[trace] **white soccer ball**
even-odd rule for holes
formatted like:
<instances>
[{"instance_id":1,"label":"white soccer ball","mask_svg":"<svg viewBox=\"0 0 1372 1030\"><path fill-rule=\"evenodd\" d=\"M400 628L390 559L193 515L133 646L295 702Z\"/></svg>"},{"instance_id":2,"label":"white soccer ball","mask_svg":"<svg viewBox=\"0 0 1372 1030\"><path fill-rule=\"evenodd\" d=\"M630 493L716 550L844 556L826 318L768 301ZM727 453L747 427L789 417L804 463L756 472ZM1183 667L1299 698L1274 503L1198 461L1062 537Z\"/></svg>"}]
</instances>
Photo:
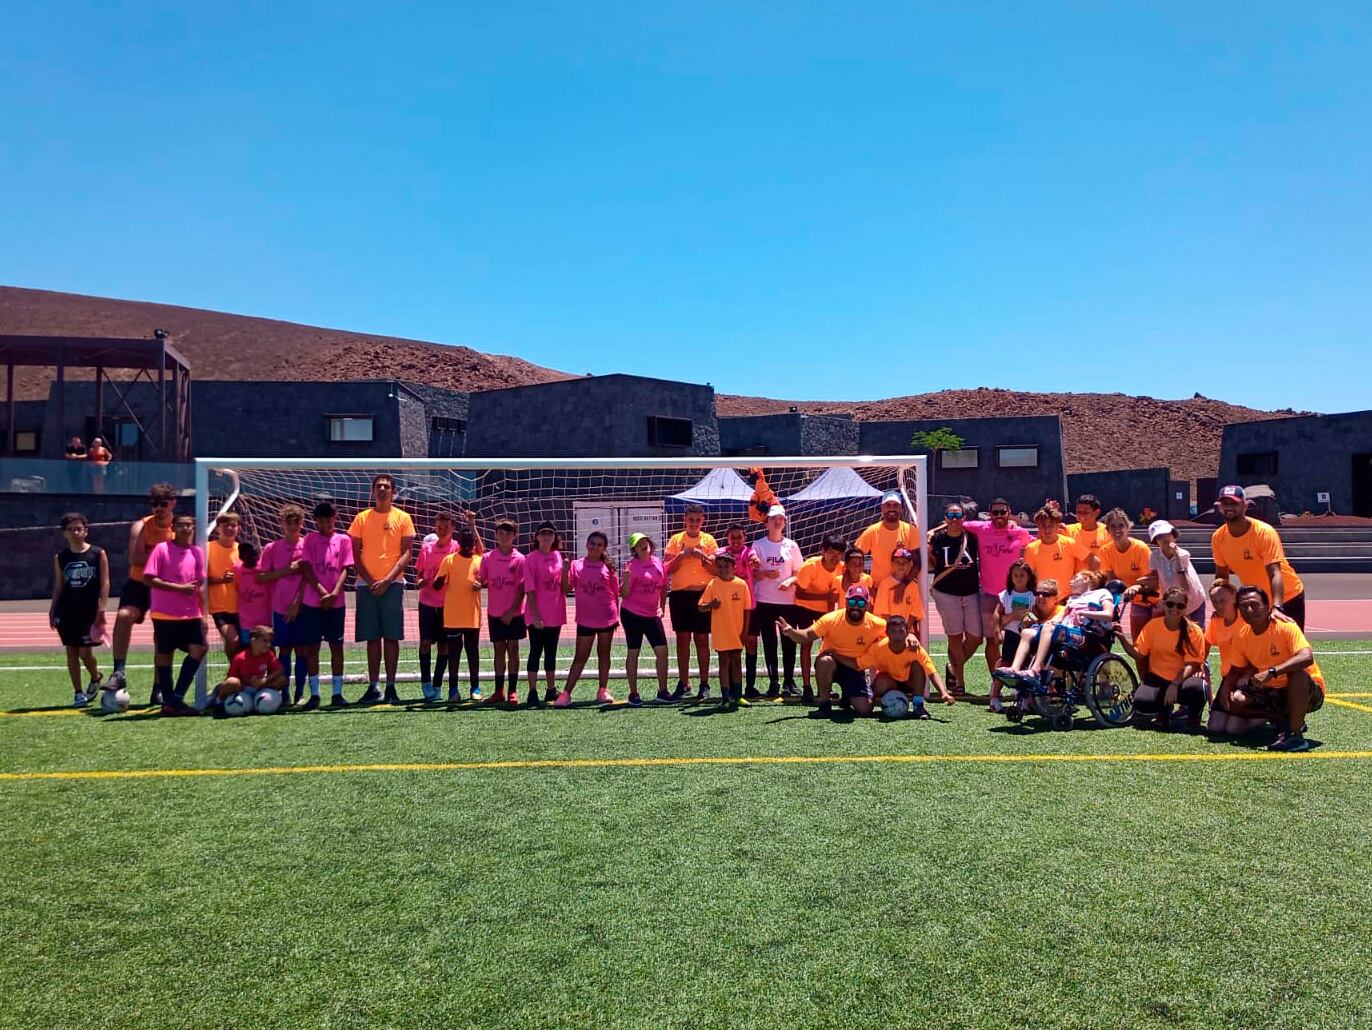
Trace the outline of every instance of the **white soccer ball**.
<instances>
[{"instance_id":1,"label":"white soccer ball","mask_svg":"<svg viewBox=\"0 0 1372 1030\"><path fill-rule=\"evenodd\" d=\"M259 691L256 700L256 713L266 715L274 714L280 710L283 700L283 695L281 691L273 688L264 688Z\"/></svg>"},{"instance_id":2,"label":"white soccer ball","mask_svg":"<svg viewBox=\"0 0 1372 1030\"><path fill-rule=\"evenodd\" d=\"M906 717L909 713L909 700L901 690L891 690L882 695L880 701L882 712L885 717L894 719Z\"/></svg>"},{"instance_id":3,"label":"white soccer ball","mask_svg":"<svg viewBox=\"0 0 1372 1030\"><path fill-rule=\"evenodd\" d=\"M245 716L253 712L253 699L244 692L240 691L233 694L224 701L224 711L227 716Z\"/></svg>"},{"instance_id":4,"label":"white soccer ball","mask_svg":"<svg viewBox=\"0 0 1372 1030\"><path fill-rule=\"evenodd\" d=\"M118 714L126 712L130 706L130 696L127 690L123 688L113 690L102 690L100 701L102 711L108 714Z\"/></svg>"}]
</instances>

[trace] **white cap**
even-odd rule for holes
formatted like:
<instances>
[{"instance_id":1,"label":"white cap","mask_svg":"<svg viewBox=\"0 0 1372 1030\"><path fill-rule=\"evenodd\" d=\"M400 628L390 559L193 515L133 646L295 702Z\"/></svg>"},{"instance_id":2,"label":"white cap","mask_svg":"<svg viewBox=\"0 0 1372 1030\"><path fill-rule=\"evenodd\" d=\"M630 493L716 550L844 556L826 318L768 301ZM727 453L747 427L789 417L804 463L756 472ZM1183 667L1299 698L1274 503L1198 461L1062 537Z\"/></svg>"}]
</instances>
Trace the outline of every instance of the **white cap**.
<instances>
[{"instance_id":1,"label":"white cap","mask_svg":"<svg viewBox=\"0 0 1372 1030\"><path fill-rule=\"evenodd\" d=\"M767 517L772 517L777 516L786 517L786 512L784 506L779 503L775 503L768 508Z\"/></svg>"},{"instance_id":2,"label":"white cap","mask_svg":"<svg viewBox=\"0 0 1372 1030\"><path fill-rule=\"evenodd\" d=\"M1160 519L1150 523L1148 530L1148 534L1150 542L1155 541L1160 535L1172 533L1176 532L1175 528L1170 522Z\"/></svg>"}]
</instances>

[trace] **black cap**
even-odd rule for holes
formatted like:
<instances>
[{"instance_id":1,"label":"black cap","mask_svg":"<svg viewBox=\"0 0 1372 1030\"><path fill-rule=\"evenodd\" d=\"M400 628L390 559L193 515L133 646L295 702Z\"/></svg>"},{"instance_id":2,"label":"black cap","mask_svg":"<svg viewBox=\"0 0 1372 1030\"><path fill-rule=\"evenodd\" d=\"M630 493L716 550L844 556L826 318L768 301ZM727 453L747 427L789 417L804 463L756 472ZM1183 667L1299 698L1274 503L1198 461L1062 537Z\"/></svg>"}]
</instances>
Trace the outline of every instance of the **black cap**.
<instances>
[{"instance_id":1,"label":"black cap","mask_svg":"<svg viewBox=\"0 0 1372 1030\"><path fill-rule=\"evenodd\" d=\"M551 531L556 533L556 528L553 522L545 520L538 524L535 530L535 534L547 531Z\"/></svg>"}]
</instances>

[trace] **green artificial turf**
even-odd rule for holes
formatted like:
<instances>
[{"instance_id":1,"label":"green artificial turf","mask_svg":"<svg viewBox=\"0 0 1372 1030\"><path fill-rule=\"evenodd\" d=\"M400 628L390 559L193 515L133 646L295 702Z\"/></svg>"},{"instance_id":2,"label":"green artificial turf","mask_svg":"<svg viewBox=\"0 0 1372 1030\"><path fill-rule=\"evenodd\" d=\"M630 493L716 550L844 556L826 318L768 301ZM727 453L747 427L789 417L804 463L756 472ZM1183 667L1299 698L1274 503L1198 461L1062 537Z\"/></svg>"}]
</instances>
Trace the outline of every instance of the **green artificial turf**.
<instances>
[{"instance_id":1,"label":"green artificial turf","mask_svg":"<svg viewBox=\"0 0 1372 1030\"><path fill-rule=\"evenodd\" d=\"M1081 763L971 761L600 766L0 781L0 1026L576 1026L1357 1027L1372 1024L1367 827L1372 820L1372 758L1208 761L1109 761L1109 755L1263 755L1261 741L1227 742L1130 730L1016 728L972 703L935 711L935 722L815 721L790 704L720 714L710 705L633 710L357 709L232 720L57 714L71 693L52 655L2 656L0 710L39 710L34 716L0 717L0 773L600 759L772 756L1104 756ZM1372 712L1330 703L1310 721L1324 752L1372 750ZM1372 691L1371 644L1318 643L1332 692ZM148 674L134 672L138 701Z\"/></svg>"}]
</instances>

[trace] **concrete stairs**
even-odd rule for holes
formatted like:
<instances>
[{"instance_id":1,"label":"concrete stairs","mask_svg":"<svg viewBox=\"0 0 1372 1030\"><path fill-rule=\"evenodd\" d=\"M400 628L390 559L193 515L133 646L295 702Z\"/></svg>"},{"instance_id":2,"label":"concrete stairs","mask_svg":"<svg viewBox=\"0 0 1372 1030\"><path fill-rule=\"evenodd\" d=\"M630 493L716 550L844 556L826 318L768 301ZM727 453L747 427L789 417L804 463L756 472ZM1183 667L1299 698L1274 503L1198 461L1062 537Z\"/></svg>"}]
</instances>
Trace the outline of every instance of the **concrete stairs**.
<instances>
[{"instance_id":1,"label":"concrete stairs","mask_svg":"<svg viewBox=\"0 0 1372 1030\"><path fill-rule=\"evenodd\" d=\"M1287 556L1298 573L1372 573L1372 530L1365 528L1334 528L1295 527L1279 529ZM1183 527L1178 530L1179 544L1190 552L1197 571L1213 573L1214 563L1210 542L1213 529ZM1136 534L1146 541L1146 534Z\"/></svg>"}]
</instances>

